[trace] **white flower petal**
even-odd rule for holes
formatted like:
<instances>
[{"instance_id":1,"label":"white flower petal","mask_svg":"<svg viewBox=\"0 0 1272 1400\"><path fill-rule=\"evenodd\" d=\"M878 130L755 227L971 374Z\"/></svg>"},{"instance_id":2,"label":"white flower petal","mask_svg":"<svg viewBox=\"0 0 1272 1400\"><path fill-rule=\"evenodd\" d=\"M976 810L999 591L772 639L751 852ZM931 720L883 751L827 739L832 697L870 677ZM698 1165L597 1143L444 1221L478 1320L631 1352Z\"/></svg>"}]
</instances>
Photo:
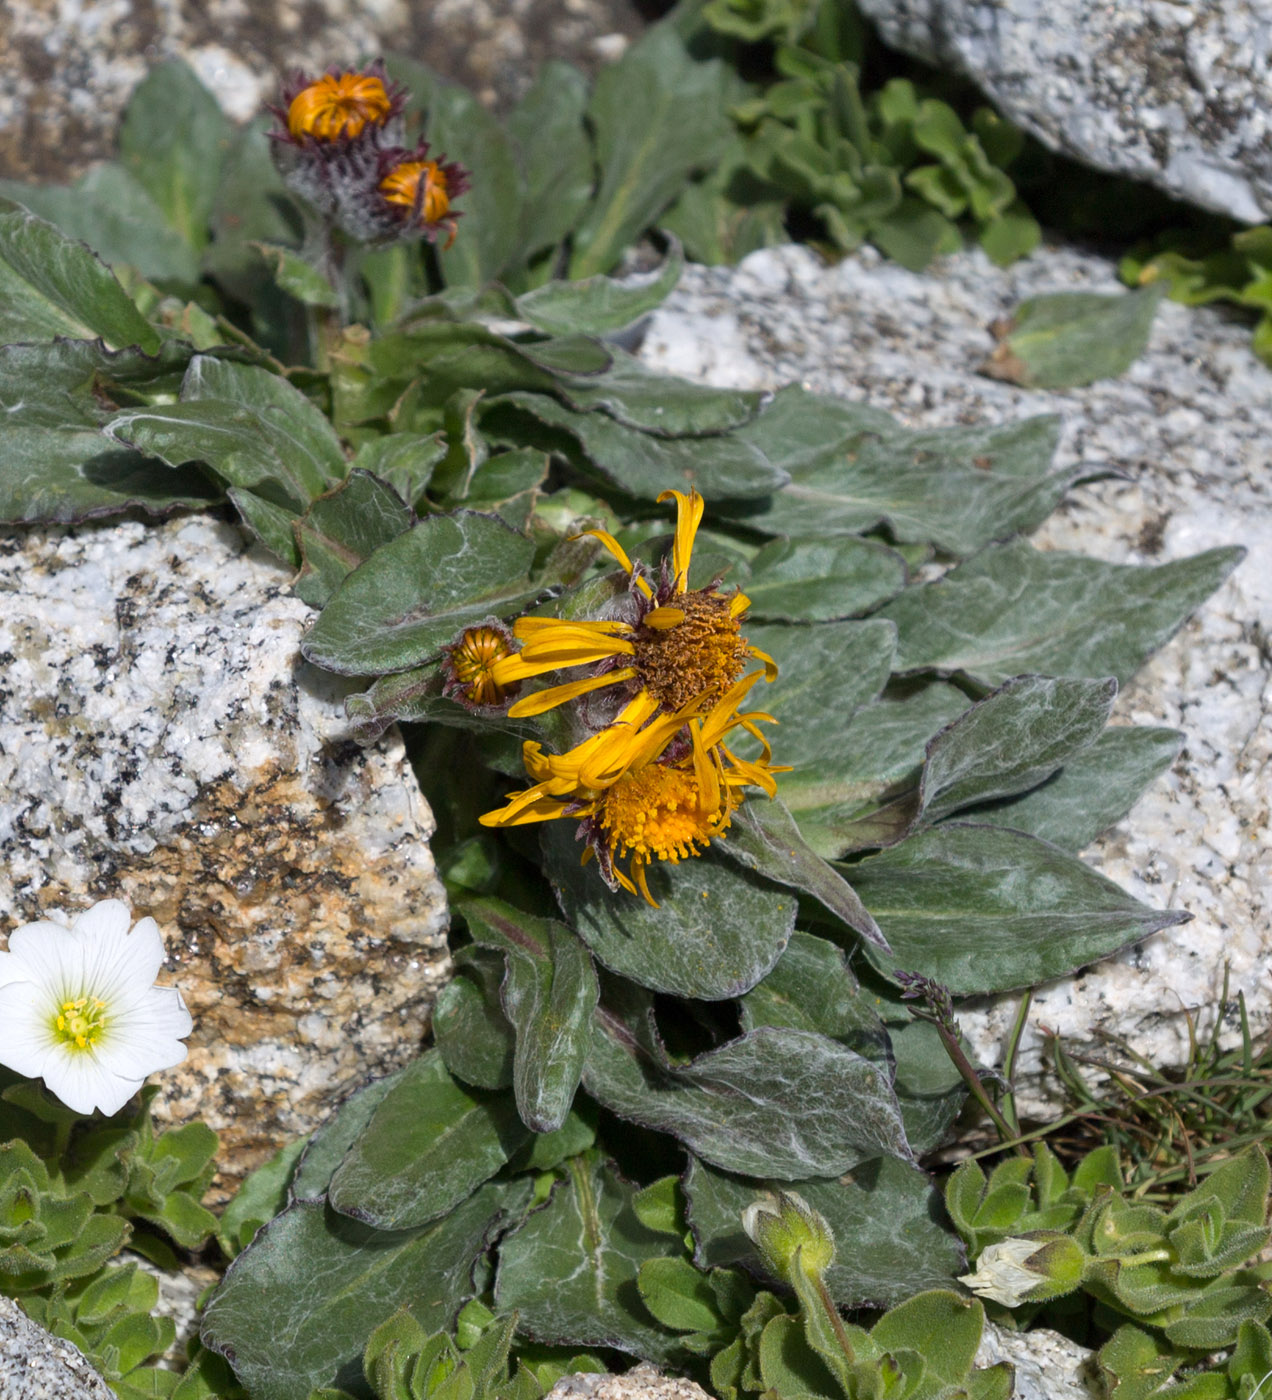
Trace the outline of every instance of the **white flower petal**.
<instances>
[{"instance_id":1,"label":"white flower petal","mask_svg":"<svg viewBox=\"0 0 1272 1400\"><path fill-rule=\"evenodd\" d=\"M72 924L72 930L75 934L92 939L100 946L113 945L127 936L132 920L131 910L127 904L120 900L101 900L75 917Z\"/></svg>"},{"instance_id":2,"label":"white flower petal","mask_svg":"<svg viewBox=\"0 0 1272 1400\"><path fill-rule=\"evenodd\" d=\"M63 993L77 988L83 977L85 945L76 934L60 925L47 921L39 921L19 927L9 935L9 951L27 971L28 980L37 982L53 996L61 997Z\"/></svg>"},{"instance_id":3,"label":"white flower petal","mask_svg":"<svg viewBox=\"0 0 1272 1400\"><path fill-rule=\"evenodd\" d=\"M142 1079L125 1079L111 1072L90 1053L61 1047L47 1059L43 1074L44 1081L51 1092L73 1111L87 1116L96 1108L108 1115L116 1113L141 1086Z\"/></svg>"},{"instance_id":4,"label":"white flower petal","mask_svg":"<svg viewBox=\"0 0 1272 1400\"><path fill-rule=\"evenodd\" d=\"M162 963L164 950L157 924L151 917L141 920L130 934L126 923L121 927L113 916L88 926L100 930L83 936L80 928L105 904L128 910L118 901L105 901L79 917L73 931L84 939L84 975L83 992L114 1004L129 1004L153 983Z\"/></svg>"},{"instance_id":5,"label":"white flower petal","mask_svg":"<svg viewBox=\"0 0 1272 1400\"><path fill-rule=\"evenodd\" d=\"M11 982L0 986L0 1063L20 1074L30 1078L41 1077L45 1063L58 1044L52 1026L51 1000L30 982Z\"/></svg>"},{"instance_id":6,"label":"white flower petal","mask_svg":"<svg viewBox=\"0 0 1272 1400\"><path fill-rule=\"evenodd\" d=\"M100 1059L114 1073L129 1077L141 1076L182 1063L188 1052L181 1038L190 1034L192 1021L177 988L153 987L148 989L144 1001L120 1016L111 1018L96 1048Z\"/></svg>"}]
</instances>

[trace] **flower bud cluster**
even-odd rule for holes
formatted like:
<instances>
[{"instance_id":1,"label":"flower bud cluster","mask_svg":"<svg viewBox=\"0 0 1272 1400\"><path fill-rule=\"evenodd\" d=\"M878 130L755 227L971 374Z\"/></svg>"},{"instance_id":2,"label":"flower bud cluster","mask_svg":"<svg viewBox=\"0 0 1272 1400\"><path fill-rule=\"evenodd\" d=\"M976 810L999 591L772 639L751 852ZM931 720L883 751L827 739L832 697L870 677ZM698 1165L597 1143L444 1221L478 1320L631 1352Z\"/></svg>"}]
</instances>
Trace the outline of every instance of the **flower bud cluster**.
<instances>
[{"instance_id":1,"label":"flower bud cluster","mask_svg":"<svg viewBox=\"0 0 1272 1400\"><path fill-rule=\"evenodd\" d=\"M297 72L284 85L282 105L273 109L280 123L271 133L275 162L288 188L355 241L380 245L421 236L432 241L445 234L445 247L453 241L459 214L452 202L468 188L468 173L457 163L431 158L427 140L408 147L404 120L405 90L389 81L381 62L360 70L332 68L316 79Z\"/></svg>"}]
</instances>

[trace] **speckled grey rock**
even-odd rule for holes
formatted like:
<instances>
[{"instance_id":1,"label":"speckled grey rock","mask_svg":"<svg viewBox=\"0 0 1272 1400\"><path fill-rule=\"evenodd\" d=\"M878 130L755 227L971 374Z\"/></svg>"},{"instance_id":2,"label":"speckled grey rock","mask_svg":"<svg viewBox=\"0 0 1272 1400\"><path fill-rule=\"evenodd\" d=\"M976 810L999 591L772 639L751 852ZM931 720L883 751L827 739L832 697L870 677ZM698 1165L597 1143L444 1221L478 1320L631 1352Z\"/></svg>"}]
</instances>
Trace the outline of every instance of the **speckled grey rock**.
<instances>
[{"instance_id":1,"label":"speckled grey rock","mask_svg":"<svg viewBox=\"0 0 1272 1400\"><path fill-rule=\"evenodd\" d=\"M1187 735L1182 757L1125 819L1084 854L1089 863L1152 906L1183 908L1195 917L1072 979L1047 986L1036 995L1020 1073L1026 1111L1047 1112L1055 1097L1039 1074L1040 1026L1086 1042L1103 1029L1121 1033L1158 1065L1180 1064L1187 1051L1186 1008L1212 1016L1228 963L1232 994L1244 989L1257 1033L1271 1029L1272 896L1269 806L1272 787L1272 479L1266 460L1272 433L1272 374L1249 351L1249 330L1215 309L1161 305L1147 352L1122 378L1063 393L1026 390L977 374L995 343L988 326L1029 294L1070 289L1113 290L1114 267L1097 257L1049 248L1005 271L974 250L946 260L926 274L911 273L867 250L830 268L804 247L755 253L735 269L692 268L652 322L641 353L646 362L715 384L773 388L790 381L889 410L910 426L996 422L1056 411L1064 424L1059 460L1113 466L1127 477L1080 486L1034 537L1041 547L1074 551L1117 562L1162 562L1221 544L1245 544L1250 555L1229 581L1139 673L1119 697L1114 722L1174 726ZM963 1013L976 1053L997 1063L1015 1005L1004 1003ZM1236 1031L1235 1005L1228 1005L1227 1026Z\"/></svg>"},{"instance_id":2,"label":"speckled grey rock","mask_svg":"<svg viewBox=\"0 0 1272 1400\"><path fill-rule=\"evenodd\" d=\"M1008 116L1052 146L1098 167L1148 181L1184 199L1241 220L1258 223L1272 215L1272 8L1268 0L1172 0L1111 4L1093 0L861 0L888 42L941 67L967 74Z\"/></svg>"},{"instance_id":3,"label":"speckled grey rock","mask_svg":"<svg viewBox=\"0 0 1272 1400\"><path fill-rule=\"evenodd\" d=\"M642 1363L625 1373L577 1373L563 1377L548 1394L545 1400L710 1400L708 1394L696 1383L687 1379L664 1375L650 1363Z\"/></svg>"},{"instance_id":4,"label":"speckled grey rock","mask_svg":"<svg viewBox=\"0 0 1272 1400\"><path fill-rule=\"evenodd\" d=\"M618 56L643 25L633 0L438 0L426 5L404 0L164 0L15 0L0 6L0 176L65 179L112 152L116 128L129 94L152 64L175 55L186 59L234 119L244 120L277 96L279 74L297 65L313 72L396 50L473 89L489 106L505 107L522 94L545 59L563 57L590 72Z\"/></svg>"},{"instance_id":5,"label":"speckled grey rock","mask_svg":"<svg viewBox=\"0 0 1272 1400\"><path fill-rule=\"evenodd\" d=\"M1015 1332L996 1327L992 1322L987 1322L975 1363L978 1368L986 1368L1001 1361L1011 1362L1014 1370L1013 1400L1094 1400L1103 1393L1094 1377L1090 1351L1058 1333L1044 1328Z\"/></svg>"},{"instance_id":6,"label":"speckled grey rock","mask_svg":"<svg viewBox=\"0 0 1272 1400\"><path fill-rule=\"evenodd\" d=\"M288 574L246 544L238 529L208 516L150 525L134 522L10 533L0 546L0 931L40 917L71 916L99 897L118 896L158 920L168 948L167 978L179 986L196 1022L186 1063L162 1076L156 1114L171 1121L202 1118L222 1133L225 1168L232 1178L306 1131L360 1081L408 1059L421 1044L433 995L445 974L446 904L427 842L433 823L395 730L367 751L348 741L341 686L299 661L297 644L313 613L288 590Z\"/></svg>"},{"instance_id":7,"label":"speckled grey rock","mask_svg":"<svg viewBox=\"0 0 1272 1400\"><path fill-rule=\"evenodd\" d=\"M111 1389L73 1344L51 1335L29 1319L15 1301L0 1293L0 1400L115 1400Z\"/></svg>"}]
</instances>

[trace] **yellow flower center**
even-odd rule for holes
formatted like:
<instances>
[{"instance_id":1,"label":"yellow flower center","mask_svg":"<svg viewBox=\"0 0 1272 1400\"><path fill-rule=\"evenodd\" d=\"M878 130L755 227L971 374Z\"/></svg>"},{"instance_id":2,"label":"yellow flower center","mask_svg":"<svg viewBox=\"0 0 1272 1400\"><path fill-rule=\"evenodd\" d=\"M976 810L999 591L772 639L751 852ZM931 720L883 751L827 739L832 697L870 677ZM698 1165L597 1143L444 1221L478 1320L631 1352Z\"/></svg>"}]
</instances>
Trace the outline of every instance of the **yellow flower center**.
<instances>
[{"instance_id":1,"label":"yellow flower center","mask_svg":"<svg viewBox=\"0 0 1272 1400\"><path fill-rule=\"evenodd\" d=\"M720 699L741 674L749 656L748 642L740 633L739 619L731 612L731 598L711 590L698 590L674 596L667 607L683 611L683 620L669 627L641 627L635 636L633 664L642 685L666 710L675 711L699 697L708 705Z\"/></svg>"},{"instance_id":2,"label":"yellow flower center","mask_svg":"<svg viewBox=\"0 0 1272 1400\"><path fill-rule=\"evenodd\" d=\"M386 121L392 111L392 101L381 78L354 72L344 72L337 75L326 75L303 89L290 103L288 111L288 128L293 137L311 136L320 141L357 137L368 123L379 125Z\"/></svg>"},{"instance_id":3,"label":"yellow flower center","mask_svg":"<svg viewBox=\"0 0 1272 1400\"><path fill-rule=\"evenodd\" d=\"M492 672L496 662L515 653L515 649L501 632L491 627L480 626L466 629L448 652L448 668L465 698L473 705L498 705L520 692L520 681L501 686L494 678Z\"/></svg>"},{"instance_id":4,"label":"yellow flower center","mask_svg":"<svg viewBox=\"0 0 1272 1400\"><path fill-rule=\"evenodd\" d=\"M98 998L82 997L64 1001L54 1019L53 1027L56 1038L69 1047L83 1051L91 1048L100 1040L106 1025L105 1003Z\"/></svg>"},{"instance_id":5,"label":"yellow flower center","mask_svg":"<svg viewBox=\"0 0 1272 1400\"><path fill-rule=\"evenodd\" d=\"M410 209L414 209L421 182L424 187L420 209L422 223L434 224L446 215L450 206L446 175L436 161L405 161L392 168L379 184L379 191L389 203Z\"/></svg>"},{"instance_id":6,"label":"yellow flower center","mask_svg":"<svg viewBox=\"0 0 1272 1400\"><path fill-rule=\"evenodd\" d=\"M612 852L623 857L630 851L642 864L653 858L676 861L696 855L709 843L711 837L727 827L735 800L727 790L720 790L724 808L705 809L694 772L652 763L635 774L622 778L599 797L595 815Z\"/></svg>"}]
</instances>

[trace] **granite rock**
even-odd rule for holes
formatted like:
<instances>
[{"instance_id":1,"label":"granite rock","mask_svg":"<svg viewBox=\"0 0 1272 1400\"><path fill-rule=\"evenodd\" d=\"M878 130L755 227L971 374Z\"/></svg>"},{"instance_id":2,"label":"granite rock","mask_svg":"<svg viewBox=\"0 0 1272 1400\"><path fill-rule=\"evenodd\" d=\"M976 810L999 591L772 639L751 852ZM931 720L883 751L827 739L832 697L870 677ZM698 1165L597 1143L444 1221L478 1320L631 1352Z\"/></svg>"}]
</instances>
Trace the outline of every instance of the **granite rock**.
<instances>
[{"instance_id":1,"label":"granite rock","mask_svg":"<svg viewBox=\"0 0 1272 1400\"><path fill-rule=\"evenodd\" d=\"M1010 1331L987 1321L975 1362L976 1368L983 1369L1002 1361L1010 1362L1014 1369L1013 1400L1092 1400L1103 1393L1093 1373L1090 1351L1058 1333L1045 1328L1037 1328L1022 1332Z\"/></svg>"},{"instance_id":2,"label":"granite rock","mask_svg":"<svg viewBox=\"0 0 1272 1400\"><path fill-rule=\"evenodd\" d=\"M1186 735L1182 756L1124 820L1083 853L1088 863L1150 905L1185 909L1194 918L1071 978L1042 987L1035 997L1019 1077L1025 1112L1049 1113L1057 1101L1039 1066L1043 1025L1088 1046L1104 1031L1119 1033L1158 1065L1181 1064L1188 1051L1187 1010L1208 1025L1218 1010L1229 1038L1238 1030L1235 1001L1218 1008L1226 964L1231 972L1230 997L1244 990L1256 1035L1272 1030L1268 975L1272 954L1272 880L1268 879L1272 740L1272 479L1267 470L1267 442L1272 439L1272 374L1250 351L1249 330L1217 309L1161 305L1146 353L1120 378L1061 393L1024 389L977 374L996 344L989 327L1027 295L1060 290L1114 290L1114 266L1096 256L1050 247L1003 271L975 250L946 259L925 274L912 273L868 250L828 268L807 248L789 247L755 253L736 268L689 267L677 291L652 319L641 353L646 363L714 384L773 389L789 381L889 410L910 427L996 422L1054 411L1064 422L1058 460L1116 469L1125 477L1080 486L1034 536L1039 547L1074 551L1115 562L1163 563L1219 544L1244 544L1250 555L1225 585L1133 679L1118 699L1113 722L1177 727ZM1006 1001L960 1012L975 1052L996 1064L1016 1006Z\"/></svg>"},{"instance_id":3,"label":"granite rock","mask_svg":"<svg viewBox=\"0 0 1272 1400\"><path fill-rule=\"evenodd\" d=\"M944 69L966 74L1008 116L1052 147L1097 167L1151 183L1183 199L1254 224L1272 217L1272 7L1267 0L1168 0L1164 3L1110 4L1086 0L860 0L887 42Z\"/></svg>"},{"instance_id":4,"label":"granite rock","mask_svg":"<svg viewBox=\"0 0 1272 1400\"><path fill-rule=\"evenodd\" d=\"M73 1344L52 1335L30 1320L15 1301L0 1293L0 1396L5 1400L115 1400L112 1390Z\"/></svg>"},{"instance_id":5,"label":"granite rock","mask_svg":"<svg viewBox=\"0 0 1272 1400\"><path fill-rule=\"evenodd\" d=\"M369 750L348 740L341 684L300 662L297 643L313 612L290 592L286 573L246 543L237 528L207 516L153 524L134 522L10 533L0 549L0 927L74 914L100 897L119 897L158 920L168 948L166 979L179 986L196 1022L186 1063L161 1077L155 1116L170 1121L205 1120L222 1134L224 1185L309 1129L362 1080L404 1062L419 1048L434 993L446 974L446 903L427 843L434 824L395 730Z\"/></svg>"},{"instance_id":6,"label":"granite rock","mask_svg":"<svg viewBox=\"0 0 1272 1400\"><path fill-rule=\"evenodd\" d=\"M645 1361L623 1374L603 1373L577 1373L563 1377L548 1393L546 1400L711 1400L706 1391L692 1380L664 1375Z\"/></svg>"},{"instance_id":7,"label":"granite rock","mask_svg":"<svg viewBox=\"0 0 1272 1400\"><path fill-rule=\"evenodd\" d=\"M493 108L507 107L523 93L544 59L563 58L590 72L618 57L643 24L634 0L444 0L416 6L403 0L104 0L22 0L0 7L0 176L65 180L113 151L116 127L129 95L151 65L165 58L183 57L220 99L229 116L243 121L277 96L280 74L296 66L315 71L396 50L420 60L446 77L466 84Z\"/></svg>"}]
</instances>

